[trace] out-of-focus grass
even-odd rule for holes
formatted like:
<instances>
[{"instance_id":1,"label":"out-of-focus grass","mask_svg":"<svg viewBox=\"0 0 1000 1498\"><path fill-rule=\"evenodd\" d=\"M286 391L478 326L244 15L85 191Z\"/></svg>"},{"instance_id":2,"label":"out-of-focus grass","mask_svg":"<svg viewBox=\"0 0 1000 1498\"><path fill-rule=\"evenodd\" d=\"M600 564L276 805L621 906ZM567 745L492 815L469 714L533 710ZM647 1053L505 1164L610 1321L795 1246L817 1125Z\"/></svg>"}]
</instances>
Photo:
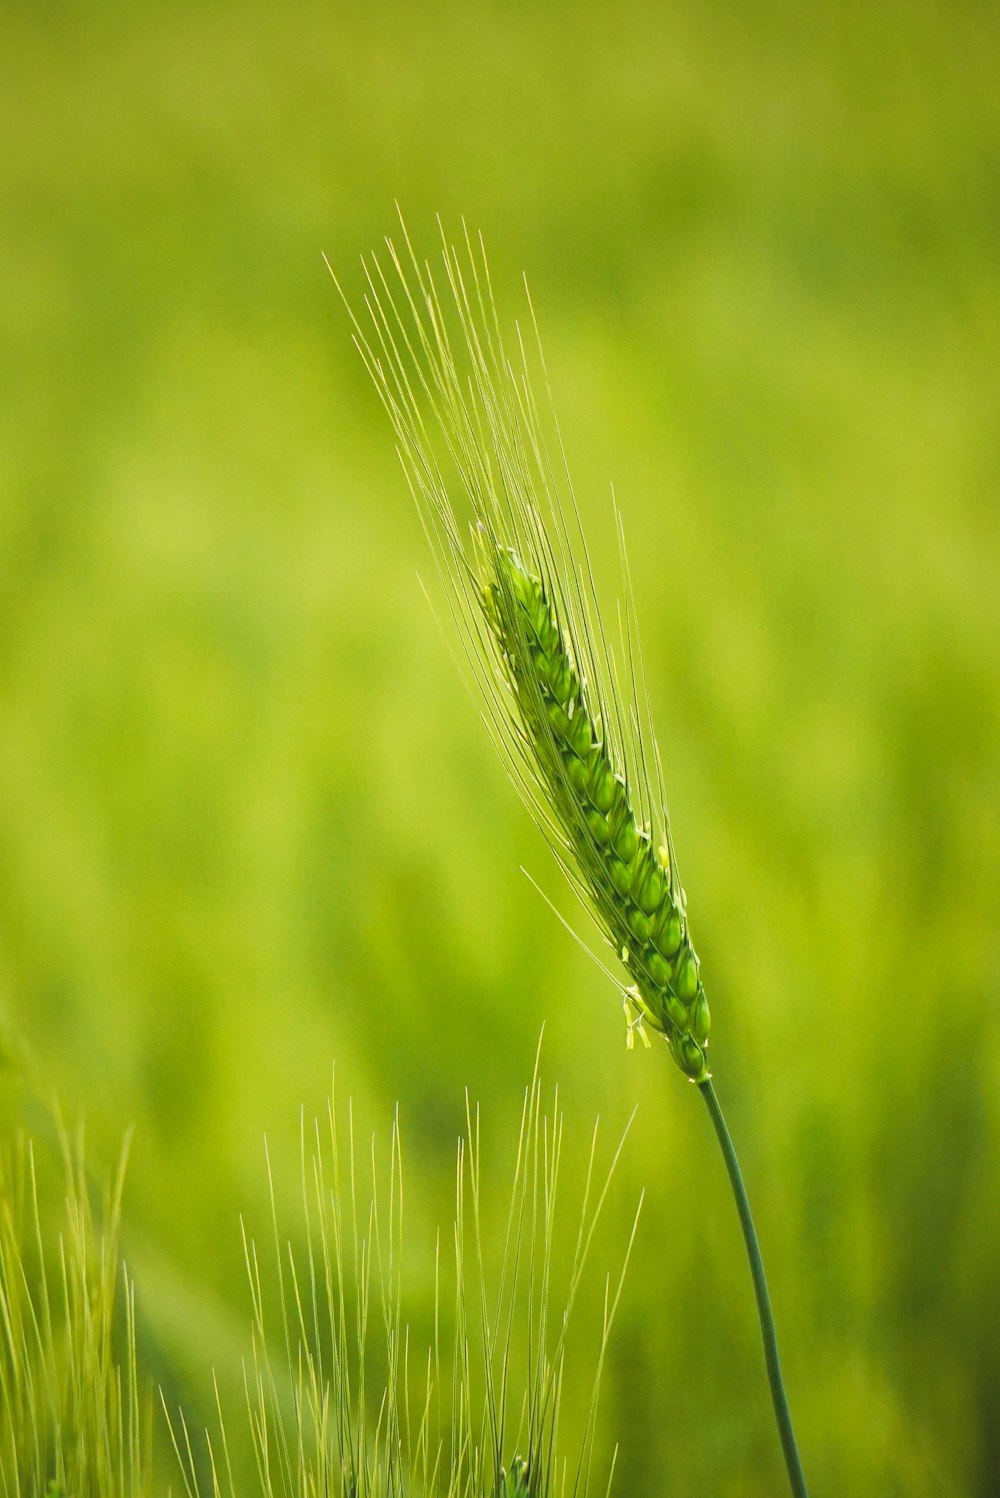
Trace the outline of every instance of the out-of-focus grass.
<instances>
[{"instance_id":1,"label":"out-of-focus grass","mask_svg":"<svg viewBox=\"0 0 1000 1498\"><path fill-rule=\"evenodd\" d=\"M149 1368L198 1404L212 1360L235 1381L246 1315L236 1213L264 1214L263 1130L296 1191L295 1120L325 1097L332 1059L375 1118L400 1096L423 1211L445 1223L464 1083L510 1126L543 1019L547 1062L583 1128L595 1099L616 1124L639 1098L639 1137L624 1171L652 1188L614 1347L602 1428L621 1437L620 1492L771 1495L781 1480L735 1223L701 1112L658 1054L626 1056L614 997L516 870L524 862L561 904L565 894L476 725L413 575L427 557L319 253L345 269L392 221L395 196L428 246L436 210L483 227L508 307L528 270L588 529L611 540L610 478L626 517L676 833L714 1015L713 1058L757 1203L803 1447L817 1492L985 1494L999 1463L1000 1227L996 1212L998 938L997 336L1000 324L997 21L989 6L697 6L476 6L7 6L0 22L0 368L0 992L46 1075L111 1156L125 1121L137 1121L126 1226Z\"/></svg>"}]
</instances>

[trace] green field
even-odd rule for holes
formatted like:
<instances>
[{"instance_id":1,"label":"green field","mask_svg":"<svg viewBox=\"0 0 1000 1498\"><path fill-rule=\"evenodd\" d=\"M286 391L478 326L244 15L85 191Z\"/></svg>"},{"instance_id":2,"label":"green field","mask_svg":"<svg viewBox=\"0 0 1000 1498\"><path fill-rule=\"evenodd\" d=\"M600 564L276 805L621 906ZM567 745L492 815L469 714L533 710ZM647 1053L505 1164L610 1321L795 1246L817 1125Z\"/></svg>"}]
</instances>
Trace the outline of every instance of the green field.
<instances>
[{"instance_id":1,"label":"green field","mask_svg":"<svg viewBox=\"0 0 1000 1498\"><path fill-rule=\"evenodd\" d=\"M322 1114L332 1081L384 1141L400 1103L414 1304L428 1306L435 1226L447 1236L466 1087L481 1104L490 1178L502 1187L542 1025L542 1076L559 1090L579 1160L598 1112L608 1149L639 1106L584 1287L583 1321L599 1314L603 1272L619 1262L640 1191L647 1197L605 1378L598 1451L620 1444L615 1492L627 1498L774 1498L783 1483L738 1227L703 1108L660 1048L627 1053L617 996L521 871L575 921L573 900L478 724L417 575L436 593L425 540L321 253L358 296L359 258L395 228L397 199L423 252L467 221L485 234L504 317L522 316L522 271L539 315L564 439L610 613L616 585L611 484L625 520L674 832L713 1013L712 1062L755 1200L803 1455L816 1498L985 1498L1000 1491L1000 607L1000 15L988 4L508 4L9 3L0 17L0 1005L9 1039L3 1115L47 1133L39 1098L86 1122L91 1161L106 1168L133 1124L123 1249L136 1279L142 1370L200 1425L210 1416L212 1370L238 1403L251 1322L239 1223L268 1232L267 1135L280 1206L297 1198L300 1115Z\"/></svg>"}]
</instances>

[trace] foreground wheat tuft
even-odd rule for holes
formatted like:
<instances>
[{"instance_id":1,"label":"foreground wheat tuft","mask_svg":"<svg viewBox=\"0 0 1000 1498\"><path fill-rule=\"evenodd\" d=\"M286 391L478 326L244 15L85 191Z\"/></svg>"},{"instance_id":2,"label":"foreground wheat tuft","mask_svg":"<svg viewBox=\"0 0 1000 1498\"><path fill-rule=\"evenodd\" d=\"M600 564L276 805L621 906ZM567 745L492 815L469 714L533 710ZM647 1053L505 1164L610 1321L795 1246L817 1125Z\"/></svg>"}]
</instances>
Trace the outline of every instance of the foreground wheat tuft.
<instances>
[{"instance_id":1,"label":"foreground wheat tuft","mask_svg":"<svg viewBox=\"0 0 1000 1498\"><path fill-rule=\"evenodd\" d=\"M0 1498L140 1498L149 1491L150 1404L141 1395L136 1367L133 1292L121 1269L117 1245L123 1172L104 1192L99 1211L93 1204L81 1145L65 1142L58 1245L52 1243L50 1211L41 1191L31 1142L21 1135L0 1145Z\"/></svg>"},{"instance_id":2,"label":"foreground wheat tuft","mask_svg":"<svg viewBox=\"0 0 1000 1498\"><path fill-rule=\"evenodd\" d=\"M579 1288L625 1137L601 1172L596 1127L584 1162L584 1187L576 1212L564 1223L559 1200L565 1131L557 1095L546 1109L537 1073L525 1094L506 1215L497 1240L483 1176L479 1112L466 1104L466 1134L458 1149L453 1251L433 1254L434 1312L432 1325L410 1324L407 1313L415 1259L404 1241L403 1154L398 1120L393 1126L387 1171L372 1144L370 1159L356 1149L352 1110L345 1121L332 1097L326 1118L302 1134L302 1213L293 1242L279 1226L272 1179L273 1240L269 1248L244 1237L254 1316L253 1356L246 1370L247 1415L256 1462L256 1481L241 1479L230 1467L227 1425L220 1408L216 1437L207 1436L207 1477L198 1480L198 1442L181 1417L170 1421L188 1498L434 1498L607 1498L615 1465L596 1485L592 1473L600 1379L639 1213L615 1276L604 1278L603 1316L590 1331L593 1372L578 1384L579 1328L572 1361L566 1345ZM567 1384L585 1401L582 1445L570 1455L560 1435L560 1415Z\"/></svg>"},{"instance_id":3,"label":"foreground wheat tuft","mask_svg":"<svg viewBox=\"0 0 1000 1498\"><path fill-rule=\"evenodd\" d=\"M416 257L404 227L402 253L387 239L388 263L374 256L366 264L365 320L352 314L356 342L392 422L402 465L426 530L462 644L465 672L510 775L630 981L615 977L626 1011L628 1044L651 1029L662 1034L678 1067L702 1092L722 1148L745 1239L759 1312L772 1397L792 1491L800 1498L806 1493L781 1375L774 1325L749 1203L708 1067L709 1012L671 840L661 766L646 690L620 519L618 529L624 600L614 646L601 620L591 566L551 402L533 315L531 349L517 327L512 345L505 344L482 243L465 234L462 251L442 240L442 281ZM533 367L540 373L547 402L537 400Z\"/></svg>"}]
</instances>

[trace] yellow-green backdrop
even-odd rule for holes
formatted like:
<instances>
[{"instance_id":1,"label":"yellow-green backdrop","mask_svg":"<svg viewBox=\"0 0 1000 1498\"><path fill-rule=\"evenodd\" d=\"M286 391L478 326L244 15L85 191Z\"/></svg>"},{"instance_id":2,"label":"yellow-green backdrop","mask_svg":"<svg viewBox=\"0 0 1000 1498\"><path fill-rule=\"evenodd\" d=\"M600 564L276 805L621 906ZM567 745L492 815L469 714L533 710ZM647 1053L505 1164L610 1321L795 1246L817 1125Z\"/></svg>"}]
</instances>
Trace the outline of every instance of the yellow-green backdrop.
<instances>
[{"instance_id":1,"label":"yellow-green backdrop","mask_svg":"<svg viewBox=\"0 0 1000 1498\"><path fill-rule=\"evenodd\" d=\"M613 1264L640 1188L648 1195L601 1406L601 1450L620 1440L618 1492L650 1498L765 1498L782 1484L739 1232L703 1109L660 1050L628 1054L614 993L519 871L523 864L567 915L573 908L475 719L416 578L430 570L421 533L320 253L358 290L357 257L393 227L397 198L422 249L464 216L487 237L504 314L520 312L519 274L528 272L582 508L598 553L611 547L610 483L624 512L677 845L714 1015L713 1060L756 1204L805 1461L817 1495L992 1495L1000 1478L1000 1210L998 1206L1000 747L998 560L1000 257L1000 26L989 4L405 3L6 3L0 20L0 1001L40 1075L106 1163L135 1123L124 1246L137 1275L144 1365L201 1418L213 1365L236 1385L248 1318L238 1219L267 1227L263 1135L292 1194L300 1110L321 1111L334 1061L366 1124L384 1129L399 1100L418 1235L446 1218L453 1150L468 1085L502 1156L544 1022L543 1065L582 1144L597 1111L612 1135L639 1109L596 1261Z\"/></svg>"}]
</instances>

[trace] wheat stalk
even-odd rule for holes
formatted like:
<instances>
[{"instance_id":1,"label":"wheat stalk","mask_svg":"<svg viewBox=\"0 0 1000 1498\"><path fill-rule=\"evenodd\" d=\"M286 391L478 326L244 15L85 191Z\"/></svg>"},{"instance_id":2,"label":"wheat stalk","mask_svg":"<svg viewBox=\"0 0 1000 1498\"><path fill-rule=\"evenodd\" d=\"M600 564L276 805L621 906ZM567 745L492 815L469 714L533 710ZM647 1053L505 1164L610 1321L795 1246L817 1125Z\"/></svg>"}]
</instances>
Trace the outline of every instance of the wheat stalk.
<instances>
[{"instance_id":1,"label":"wheat stalk","mask_svg":"<svg viewBox=\"0 0 1000 1498\"><path fill-rule=\"evenodd\" d=\"M789 1479L796 1498L807 1495L779 1364L775 1330L758 1242L742 1177L708 1067L709 1012L672 845L661 764L646 691L620 517L616 511L624 598L615 648L601 620L591 566L550 395L533 312L533 339L505 343L482 242L465 233L461 252L442 235L443 295L428 264L417 259L403 224L403 251L386 239L387 264L376 254L365 261L365 322L350 309L355 339L393 426L402 465L423 522L457 629L464 671L512 778L630 981L611 974L620 989L628 1021L627 1040L651 1027L665 1037L674 1060L705 1098L723 1153L743 1231L757 1302L772 1398ZM536 398L533 362L541 373L547 403Z\"/></svg>"}]
</instances>

